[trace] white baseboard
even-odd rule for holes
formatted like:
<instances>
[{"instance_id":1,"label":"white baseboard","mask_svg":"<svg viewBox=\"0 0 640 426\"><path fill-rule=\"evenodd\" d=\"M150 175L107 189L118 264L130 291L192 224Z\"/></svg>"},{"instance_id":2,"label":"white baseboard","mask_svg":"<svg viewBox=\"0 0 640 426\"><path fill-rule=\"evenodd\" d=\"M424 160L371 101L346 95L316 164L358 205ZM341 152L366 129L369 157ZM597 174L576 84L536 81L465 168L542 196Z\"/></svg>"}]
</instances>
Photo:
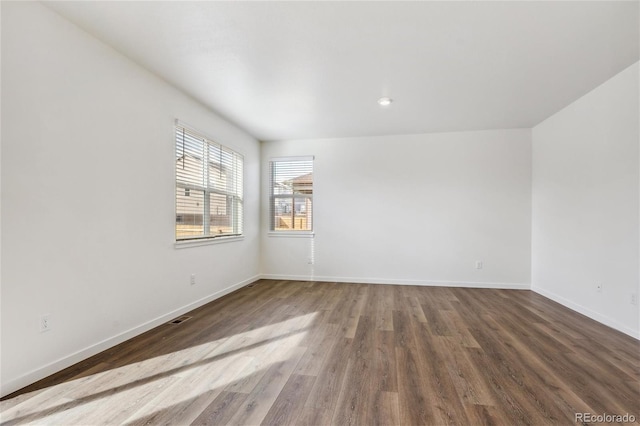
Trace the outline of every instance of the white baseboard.
<instances>
[{"instance_id":1,"label":"white baseboard","mask_svg":"<svg viewBox=\"0 0 640 426\"><path fill-rule=\"evenodd\" d=\"M455 281L421 280L394 279L378 278L343 277L327 276L295 275L266 274L261 274L260 279L281 280L304 281L337 282L346 283L361 283L380 284L403 285L428 286L438 286L455 287L478 288L503 289L513 289L526 290L530 289L530 285L526 283L501 283L487 282Z\"/></svg>"},{"instance_id":2,"label":"white baseboard","mask_svg":"<svg viewBox=\"0 0 640 426\"><path fill-rule=\"evenodd\" d=\"M260 277L256 275L184 306L111 337L96 343L76 352L41 367L33 370L19 377L2 384L0 392L0 397L5 396L35 382L103 351L151 329L165 323L174 318L230 293L259 279Z\"/></svg>"},{"instance_id":3,"label":"white baseboard","mask_svg":"<svg viewBox=\"0 0 640 426\"><path fill-rule=\"evenodd\" d=\"M536 286L532 286L531 290L564 306L616 330L628 335L636 339L640 340L640 331L630 328L607 316L601 314L547 290Z\"/></svg>"}]
</instances>

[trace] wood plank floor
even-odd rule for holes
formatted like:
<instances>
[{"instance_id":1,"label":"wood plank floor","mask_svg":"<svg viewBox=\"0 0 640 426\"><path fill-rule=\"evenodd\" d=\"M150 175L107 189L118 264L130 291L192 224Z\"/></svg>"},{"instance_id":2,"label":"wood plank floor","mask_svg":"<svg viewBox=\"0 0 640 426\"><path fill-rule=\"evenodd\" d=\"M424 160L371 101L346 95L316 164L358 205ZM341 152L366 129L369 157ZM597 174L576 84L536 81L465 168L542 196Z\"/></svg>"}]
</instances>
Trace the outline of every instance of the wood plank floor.
<instances>
[{"instance_id":1,"label":"wood plank floor","mask_svg":"<svg viewBox=\"0 0 640 426\"><path fill-rule=\"evenodd\" d=\"M634 415L637 424L640 418L640 342L571 311L531 291L274 281L262 280L189 313L192 318L178 325L168 323L97 355L3 399L0 406L2 425L27 424L86 425L113 424L143 425L154 424L314 425L575 424L575 413Z\"/></svg>"}]
</instances>

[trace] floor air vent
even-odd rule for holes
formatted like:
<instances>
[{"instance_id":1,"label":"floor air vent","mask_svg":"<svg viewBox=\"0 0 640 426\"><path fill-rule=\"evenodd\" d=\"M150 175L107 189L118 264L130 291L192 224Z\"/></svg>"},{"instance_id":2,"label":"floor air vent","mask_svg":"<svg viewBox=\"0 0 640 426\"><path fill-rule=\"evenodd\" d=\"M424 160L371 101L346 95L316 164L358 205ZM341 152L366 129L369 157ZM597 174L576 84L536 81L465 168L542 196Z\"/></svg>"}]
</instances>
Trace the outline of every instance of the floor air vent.
<instances>
[{"instance_id":1,"label":"floor air vent","mask_svg":"<svg viewBox=\"0 0 640 426\"><path fill-rule=\"evenodd\" d=\"M169 322L169 324L179 324L184 322L192 318L191 316L184 316L177 318Z\"/></svg>"}]
</instances>

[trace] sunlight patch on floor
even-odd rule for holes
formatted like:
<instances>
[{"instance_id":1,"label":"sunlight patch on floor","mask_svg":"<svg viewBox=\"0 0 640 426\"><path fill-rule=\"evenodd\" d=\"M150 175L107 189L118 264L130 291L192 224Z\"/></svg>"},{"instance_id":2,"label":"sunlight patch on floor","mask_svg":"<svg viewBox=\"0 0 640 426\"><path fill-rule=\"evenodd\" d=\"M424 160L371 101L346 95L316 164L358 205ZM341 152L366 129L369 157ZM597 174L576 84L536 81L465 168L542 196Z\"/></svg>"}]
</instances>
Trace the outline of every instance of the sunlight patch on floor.
<instances>
[{"instance_id":1,"label":"sunlight patch on floor","mask_svg":"<svg viewBox=\"0 0 640 426\"><path fill-rule=\"evenodd\" d=\"M292 349L298 346L317 313L310 313L189 348L97 373L42 390L33 392L32 396L22 396L23 402L10 406L0 414L1 421L19 424L31 423L64 424L110 424L134 421L185 401L197 399L200 395L218 393L224 390L248 392L256 384L262 374L270 365L284 361L289 357Z\"/></svg>"}]
</instances>

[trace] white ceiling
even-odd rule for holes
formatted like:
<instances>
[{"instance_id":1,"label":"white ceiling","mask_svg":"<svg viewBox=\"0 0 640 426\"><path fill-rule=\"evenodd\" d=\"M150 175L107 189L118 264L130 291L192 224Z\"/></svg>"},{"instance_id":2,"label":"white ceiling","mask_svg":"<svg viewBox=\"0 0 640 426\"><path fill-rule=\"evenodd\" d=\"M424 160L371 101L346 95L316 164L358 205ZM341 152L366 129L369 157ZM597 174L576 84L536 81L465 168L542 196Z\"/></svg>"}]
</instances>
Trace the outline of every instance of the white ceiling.
<instances>
[{"instance_id":1,"label":"white ceiling","mask_svg":"<svg viewBox=\"0 0 640 426\"><path fill-rule=\"evenodd\" d=\"M639 1L497 2L47 2L48 6L249 132L260 140L417 133L527 127L535 125L639 59ZM391 96L395 102L385 110L375 103L380 96Z\"/></svg>"}]
</instances>

